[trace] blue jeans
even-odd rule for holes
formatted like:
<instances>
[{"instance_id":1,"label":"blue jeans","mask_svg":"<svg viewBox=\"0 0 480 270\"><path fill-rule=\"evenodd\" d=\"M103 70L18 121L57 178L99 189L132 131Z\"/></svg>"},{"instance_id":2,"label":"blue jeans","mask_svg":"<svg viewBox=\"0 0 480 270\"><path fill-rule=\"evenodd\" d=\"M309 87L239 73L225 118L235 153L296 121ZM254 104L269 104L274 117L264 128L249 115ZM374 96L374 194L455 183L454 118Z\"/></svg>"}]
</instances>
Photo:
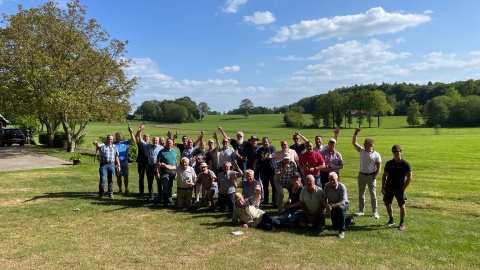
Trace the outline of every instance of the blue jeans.
<instances>
[{"instance_id":1,"label":"blue jeans","mask_svg":"<svg viewBox=\"0 0 480 270\"><path fill-rule=\"evenodd\" d=\"M340 206L331 210L331 214L330 214L332 222L333 229L341 231L346 231L346 226L345 220L346 216L346 212L349 208L349 204L348 203L343 206Z\"/></svg>"},{"instance_id":2,"label":"blue jeans","mask_svg":"<svg viewBox=\"0 0 480 270\"><path fill-rule=\"evenodd\" d=\"M164 206L167 206L169 202L172 198L172 194L173 184L176 174L176 171L172 170L166 170L161 173L160 181L161 181L162 190L162 194Z\"/></svg>"},{"instance_id":3,"label":"blue jeans","mask_svg":"<svg viewBox=\"0 0 480 270\"><path fill-rule=\"evenodd\" d=\"M287 225L290 227L295 227L297 226L300 219L300 218L303 214L302 210L297 208L289 208L284 214L282 218L282 221Z\"/></svg>"},{"instance_id":4,"label":"blue jeans","mask_svg":"<svg viewBox=\"0 0 480 270\"><path fill-rule=\"evenodd\" d=\"M113 164L101 164L99 168L100 181L99 182L99 195L104 195L104 186L107 179L108 179L108 192L111 196L113 193L113 179L115 172L115 164L111 163Z\"/></svg>"}]
</instances>

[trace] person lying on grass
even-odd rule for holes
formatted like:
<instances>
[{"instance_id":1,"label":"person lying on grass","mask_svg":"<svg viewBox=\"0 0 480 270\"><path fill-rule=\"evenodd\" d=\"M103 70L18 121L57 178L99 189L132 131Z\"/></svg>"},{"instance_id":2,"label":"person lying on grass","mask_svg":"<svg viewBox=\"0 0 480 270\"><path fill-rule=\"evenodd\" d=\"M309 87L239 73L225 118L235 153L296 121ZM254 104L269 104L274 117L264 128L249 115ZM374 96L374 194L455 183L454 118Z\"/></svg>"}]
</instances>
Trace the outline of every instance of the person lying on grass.
<instances>
[{"instance_id":1,"label":"person lying on grass","mask_svg":"<svg viewBox=\"0 0 480 270\"><path fill-rule=\"evenodd\" d=\"M255 207L255 203L256 204L260 197L260 192L257 192L254 197L249 198L245 199L242 194L237 192L235 195L235 199L236 207L233 213L232 218L232 222L237 222L240 220L243 224L243 228L255 227L261 229L268 231L283 227L283 222L270 216L270 215L262 210Z\"/></svg>"}]
</instances>

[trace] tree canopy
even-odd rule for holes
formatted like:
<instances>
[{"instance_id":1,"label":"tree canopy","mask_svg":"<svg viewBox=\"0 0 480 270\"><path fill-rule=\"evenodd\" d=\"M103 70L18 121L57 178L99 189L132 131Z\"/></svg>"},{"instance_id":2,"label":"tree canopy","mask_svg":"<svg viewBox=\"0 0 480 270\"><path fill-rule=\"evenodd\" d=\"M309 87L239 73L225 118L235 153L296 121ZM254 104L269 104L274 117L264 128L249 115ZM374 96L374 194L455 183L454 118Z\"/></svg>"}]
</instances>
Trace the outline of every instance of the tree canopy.
<instances>
[{"instance_id":1,"label":"tree canopy","mask_svg":"<svg viewBox=\"0 0 480 270\"><path fill-rule=\"evenodd\" d=\"M86 21L85 17L86 11L77 0L67 3L67 10L60 9L55 2L47 2L39 7L26 10L20 5L18 13L11 16L3 15L3 22L6 26L0 29L0 79L3 83L0 92L4 97L7 90L11 99L0 101L2 106L13 108L12 113L19 115L32 115L38 118L46 127L49 138L49 145L53 143L53 138L60 124L66 133L68 145L67 151L74 151L76 141L83 133L87 124L95 120L122 121L131 109L129 99L135 90L137 78L128 78L124 71L132 61L125 57L127 42L111 39L108 33L93 19Z\"/></svg>"}]
</instances>

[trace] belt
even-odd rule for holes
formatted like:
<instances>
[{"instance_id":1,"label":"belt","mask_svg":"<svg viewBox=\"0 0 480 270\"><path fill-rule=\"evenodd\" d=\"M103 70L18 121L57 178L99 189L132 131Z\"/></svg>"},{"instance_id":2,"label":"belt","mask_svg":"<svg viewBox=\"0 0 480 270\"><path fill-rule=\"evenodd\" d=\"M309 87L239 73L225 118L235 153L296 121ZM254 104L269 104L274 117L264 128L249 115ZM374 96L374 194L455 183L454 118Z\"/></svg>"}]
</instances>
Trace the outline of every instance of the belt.
<instances>
[{"instance_id":1,"label":"belt","mask_svg":"<svg viewBox=\"0 0 480 270\"><path fill-rule=\"evenodd\" d=\"M178 189L184 190L193 189L191 187L185 188L178 187Z\"/></svg>"},{"instance_id":2,"label":"belt","mask_svg":"<svg viewBox=\"0 0 480 270\"><path fill-rule=\"evenodd\" d=\"M100 163L101 166L106 165L110 165L116 163L114 162L107 162L105 163Z\"/></svg>"},{"instance_id":3,"label":"belt","mask_svg":"<svg viewBox=\"0 0 480 270\"><path fill-rule=\"evenodd\" d=\"M370 175L374 175L375 173L376 172L370 173L368 173L358 172L363 175L368 175L366 176Z\"/></svg>"}]
</instances>

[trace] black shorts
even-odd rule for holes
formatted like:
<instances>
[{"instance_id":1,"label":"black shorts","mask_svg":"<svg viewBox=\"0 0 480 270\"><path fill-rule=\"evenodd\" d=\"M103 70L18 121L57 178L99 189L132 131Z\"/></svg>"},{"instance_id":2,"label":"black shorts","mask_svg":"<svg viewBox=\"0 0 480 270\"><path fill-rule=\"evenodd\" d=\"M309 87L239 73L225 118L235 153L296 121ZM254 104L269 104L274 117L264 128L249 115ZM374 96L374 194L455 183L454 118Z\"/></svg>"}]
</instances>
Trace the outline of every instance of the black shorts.
<instances>
[{"instance_id":1,"label":"black shorts","mask_svg":"<svg viewBox=\"0 0 480 270\"><path fill-rule=\"evenodd\" d=\"M404 205L405 204L407 200L407 196L405 192L401 189L399 190L390 188L390 187L385 186L384 190L385 194L384 195L383 200L386 205L388 205L392 204L394 196L397 200L397 202L400 207Z\"/></svg>"}]
</instances>

